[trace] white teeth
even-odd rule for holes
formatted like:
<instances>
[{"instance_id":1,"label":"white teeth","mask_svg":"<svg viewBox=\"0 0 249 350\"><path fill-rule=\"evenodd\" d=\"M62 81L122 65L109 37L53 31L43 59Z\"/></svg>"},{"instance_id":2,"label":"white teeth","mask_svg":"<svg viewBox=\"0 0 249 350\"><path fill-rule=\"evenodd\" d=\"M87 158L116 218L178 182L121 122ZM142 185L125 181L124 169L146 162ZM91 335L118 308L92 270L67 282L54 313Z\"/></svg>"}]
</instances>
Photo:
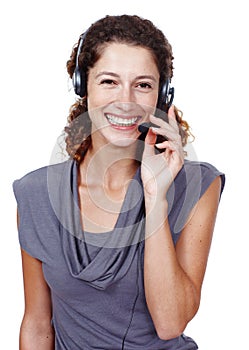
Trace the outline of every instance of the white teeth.
<instances>
[{"instance_id":1,"label":"white teeth","mask_svg":"<svg viewBox=\"0 0 249 350\"><path fill-rule=\"evenodd\" d=\"M137 119L138 119L137 117L126 119L111 115L107 114L106 117L111 124L119 126L130 126L136 123Z\"/></svg>"}]
</instances>

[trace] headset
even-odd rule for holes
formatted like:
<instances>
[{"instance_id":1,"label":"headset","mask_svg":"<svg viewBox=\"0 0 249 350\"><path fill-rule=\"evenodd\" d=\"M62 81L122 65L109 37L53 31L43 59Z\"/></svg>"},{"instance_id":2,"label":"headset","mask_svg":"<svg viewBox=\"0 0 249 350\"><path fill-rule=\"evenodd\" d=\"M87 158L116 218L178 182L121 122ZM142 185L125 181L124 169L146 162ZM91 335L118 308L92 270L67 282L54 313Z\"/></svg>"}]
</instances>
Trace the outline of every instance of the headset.
<instances>
[{"instance_id":1,"label":"headset","mask_svg":"<svg viewBox=\"0 0 249 350\"><path fill-rule=\"evenodd\" d=\"M87 29L87 31L83 33L80 37L80 39L77 51L76 58L76 66L73 75L72 80L75 93L81 97L84 97L86 94L86 73L85 71L80 69L79 64L79 56L82 50L82 49L86 35L88 31Z\"/></svg>"},{"instance_id":2,"label":"headset","mask_svg":"<svg viewBox=\"0 0 249 350\"><path fill-rule=\"evenodd\" d=\"M85 38L88 32L88 30L86 30L80 37L80 39L77 51L76 58L76 66L73 75L72 80L75 93L81 97L85 96L87 91L86 87L87 83L86 71L80 69L79 62L79 57L82 50L83 45L84 45ZM170 84L171 81L168 77L165 82L162 83L158 97L157 108L165 112L167 112L169 108L172 104L174 97L174 87L171 87Z\"/></svg>"}]
</instances>

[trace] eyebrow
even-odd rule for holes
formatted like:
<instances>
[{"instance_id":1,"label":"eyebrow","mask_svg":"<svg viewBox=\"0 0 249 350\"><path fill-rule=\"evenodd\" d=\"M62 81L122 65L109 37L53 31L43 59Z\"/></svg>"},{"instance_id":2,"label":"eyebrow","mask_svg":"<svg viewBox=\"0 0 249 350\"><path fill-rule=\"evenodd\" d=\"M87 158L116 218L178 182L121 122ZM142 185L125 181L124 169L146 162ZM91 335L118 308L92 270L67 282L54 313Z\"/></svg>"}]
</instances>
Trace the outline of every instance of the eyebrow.
<instances>
[{"instance_id":1,"label":"eyebrow","mask_svg":"<svg viewBox=\"0 0 249 350\"><path fill-rule=\"evenodd\" d=\"M137 76L136 79L149 79L155 81L153 82L157 82L156 78L152 75L139 75L141 76Z\"/></svg>"},{"instance_id":2,"label":"eyebrow","mask_svg":"<svg viewBox=\"0 0 249 350\"><path fill-rule=\"evenodd\" d=\"M97 78L103 75L107 75L112 76L117 78L121 77L116 73L107 71L101 71L103 72L98 73L95 78ZM135 80L144 79L149 79L155 81L153 82L157 82L156 78L152 75L140 75L136 77Z\"/></svg>"},{"instance_id":3,"label":"eyebrow","mask_svg":"<svg viewBox=\"0 0 249 350\"><path fill-rule=\"evenodd\" d=\"M113 72L105 71L103 71L99 73L96 75L96 79L97 78L103 75L108 75L116 77L119 77L119 75Z\"/></svg>"}]
</instances>

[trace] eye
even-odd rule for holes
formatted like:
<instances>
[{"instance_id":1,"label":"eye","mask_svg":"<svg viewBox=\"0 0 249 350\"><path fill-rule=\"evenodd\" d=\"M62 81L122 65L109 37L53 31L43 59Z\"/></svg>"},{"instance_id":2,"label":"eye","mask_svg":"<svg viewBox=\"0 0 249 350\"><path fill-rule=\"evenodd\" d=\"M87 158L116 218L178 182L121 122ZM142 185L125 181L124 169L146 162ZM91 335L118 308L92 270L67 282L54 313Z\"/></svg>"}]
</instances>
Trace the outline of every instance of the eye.
<instances>
[{"instance_id":1,"label":"eye","mask_svg":"<svg viewBox=\"0 0 249 350\"><path fill-rule=\"evenodd\" d=\"M99 83L102 84L110 85L114 85L117 84L113 81L115 80L110 79L104 79Z\"/></svg>"},{"instance_id":2,"label":"eye","mask_svg":"<svg viewBox=\"0 0 249 350\"><path fill-rule=\"evenodd\" d=\"M152 87L153 86L149 83L145 82L141 82L140 84L139 82L137 86L143 89L151 89Z\"/></svg>"}]
</instances>

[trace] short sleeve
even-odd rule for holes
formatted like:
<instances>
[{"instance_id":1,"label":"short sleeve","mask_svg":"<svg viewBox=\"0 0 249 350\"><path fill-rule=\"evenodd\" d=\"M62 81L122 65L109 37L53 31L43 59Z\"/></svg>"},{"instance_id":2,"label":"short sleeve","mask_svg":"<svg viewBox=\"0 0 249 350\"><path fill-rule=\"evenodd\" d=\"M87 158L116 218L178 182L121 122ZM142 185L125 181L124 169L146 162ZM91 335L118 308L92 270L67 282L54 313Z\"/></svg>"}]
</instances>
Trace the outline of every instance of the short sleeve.
<instances>
[{"instance_id":1,"label":"short sleeve","mask_svg":"<svg viewBox=\"0 0 249 350\"><path fill-rule=\"evenodd\" d=\"M220 198L224 189L225 183L225 174L221 172L216 168L212 165L208 163L203 162L201 163L196 163L198 162L194 163L194 168L196 167L200 167L201 173L201 188L200 197L203 195L214 180L215 178L219 176L221 179L221 185Z\"/></svg>"},{"instance_id":2,"label":"short sleeve","mask_svg":"<svg viewBox=\"0 0 249 350\"><path fill-rule=\"evenodd\" d=\"M176 178L168 193L167 197L169 204L169 221L171 229L173 241L176 244L182 230L186 224L192 209L209 187L216 177L220 176L221 180L221 195L223 191L225 183L225 175L212 165L208 163L190 161L186 160L183 167Z\"/></svg>"},{"instance_id":3,"label":"short sleeve","mask_svg":"<svg viewBox=\"0 0 249 350\"><path fill-rule=\"evenodd\" d=\"M46 168L29 174L20 179L13 182L13 189L17 204L19 220L18 231L18 235L21 248L33 257L44 262L48 259L50 248L56 244L54 240L57 226L56 221L50 206L47 193L46 178Z\"/></svg>"}]
</instances>

